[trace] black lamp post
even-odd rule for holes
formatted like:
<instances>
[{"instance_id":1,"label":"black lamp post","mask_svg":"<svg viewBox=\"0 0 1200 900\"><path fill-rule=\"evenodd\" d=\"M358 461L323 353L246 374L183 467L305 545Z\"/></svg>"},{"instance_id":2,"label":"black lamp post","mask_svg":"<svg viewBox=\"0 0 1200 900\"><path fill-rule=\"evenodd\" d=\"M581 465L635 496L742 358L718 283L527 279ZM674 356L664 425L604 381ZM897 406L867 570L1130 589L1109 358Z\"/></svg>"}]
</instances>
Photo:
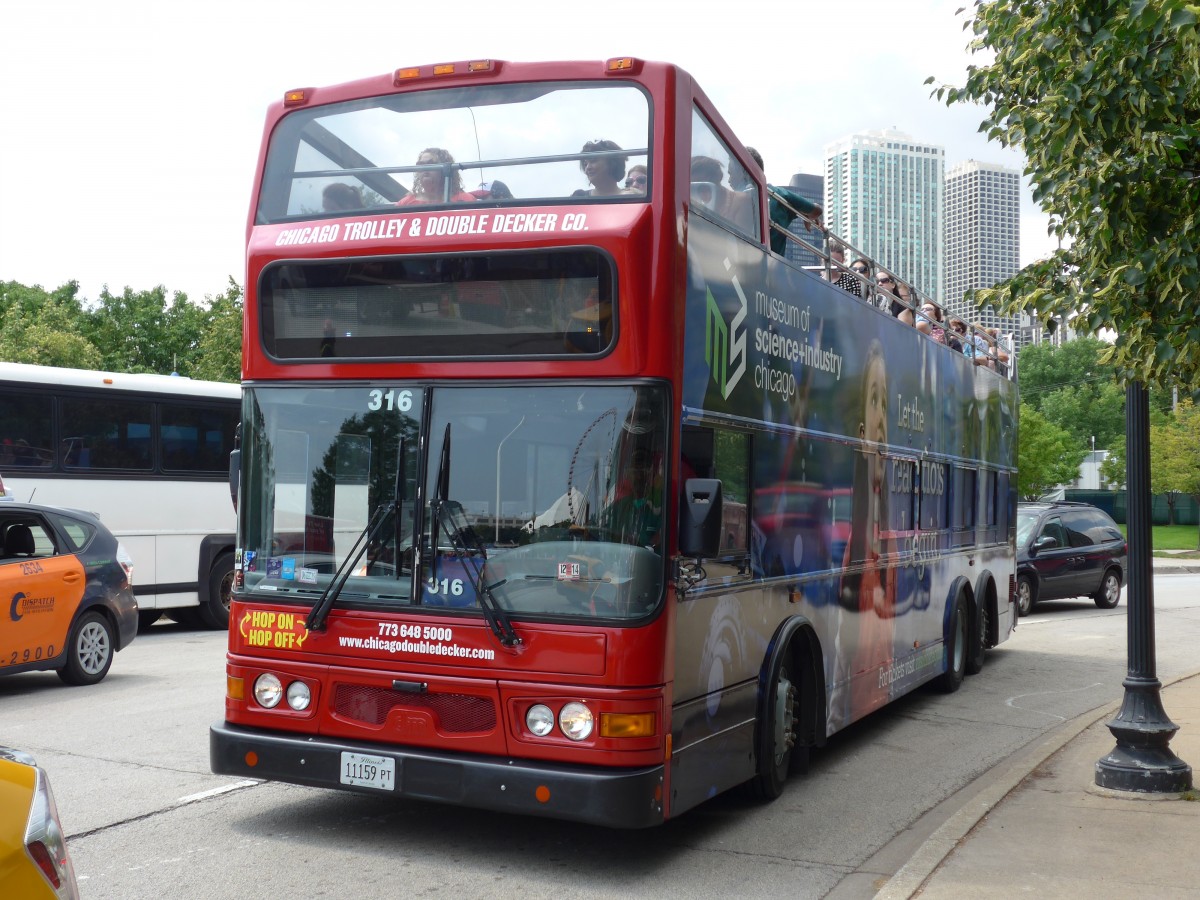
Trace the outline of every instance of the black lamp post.
<instances>
[{"instance_id":1,"label":"black lamp post","mask_svg":"<svg viewBox=\"0 0 1200 900\"><path fill-rule=\"evenodd\" d=\"M1127 520L1128 542L1127 640L1128 672L1123 684L1125 692L1121 710L1108 726L1116 740L1116 747L1096 763L1095 783L1101 787L1140 793L1179 793L1192 789L1192 768L1173 754L1168 744L1179 728L1169 719L1161 702L1161 684L1156 675L1152 569L1148 392L1144 385L1130 382L1126 394Z\"/></svg>"}]
</instances>

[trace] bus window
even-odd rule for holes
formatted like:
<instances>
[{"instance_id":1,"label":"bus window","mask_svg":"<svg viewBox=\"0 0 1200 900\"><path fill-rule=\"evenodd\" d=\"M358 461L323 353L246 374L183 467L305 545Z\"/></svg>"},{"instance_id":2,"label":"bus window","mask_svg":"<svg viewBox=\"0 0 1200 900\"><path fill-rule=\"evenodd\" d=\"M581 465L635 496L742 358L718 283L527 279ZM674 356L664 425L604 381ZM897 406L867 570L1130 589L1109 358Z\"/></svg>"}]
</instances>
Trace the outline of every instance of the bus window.
<instances>
[{"instance_id":1,"label":"bus window","mask_svg":"<svg viewBox=\"0 0 1200 900\"><path fill-rule=\"evenodd\" d=\"M749 549L749 434L719 429L715 431L714 477L721 479L723 496L721 554L746 553Z\"/></svg>"},{"instance_id":2,"label":"bus window","mask_svg":"<svg viewBox=\"0 0 1200 900\"><path fill-rule=\"evenodd\" d=\"M414 191L421 168L416 164L426 149L441 148L445 181L453 187L443 204L401 207L406 219L415 210L523 205L551 200L572 203L646 203L645 191L628 190L605 196L591 196L585 170L590 146L609 141L621 151L612 157L622 183L630 166L645 166L650 184L654 176L650 154L650 105L644 89L628 83L542 82L504 85L490 84L374 97L289 112L272 134L257 212L257 224L341 216L393 214ZM486 225L492 234L545 229L546 217L507 217L497 212ZM370 234L396 227L385 220L352 232ZM408 232L406 237L438 237L436 233Z\"/></svg>"},{"instance_id":3,"label":"bus window","mask_svg":"<svg viewBox=\"0 0 1200 900\"><path fill-rule=\"evenodd\" d=\"M700 210L723 224L755 239L759 238L759 198L756 183L745 178L744 169L725 143L717 135L699 110L694 108L692 118L691 194L692 208ZM731 174L739 181L741 189L735 190L731 185Z\"/></svg>"},{"instance_id":4,"label":"bus window","mask_svg":"<svg viewBox=\"0 0 1200 900\"><path fill-rule=\"evenodd\" d=\"M53 464L52 413L53 405L44 398L13 396L0 396L0 434L4 435L0 443L0 471L16 468L50 468Z\"/></svg>"},{"instance_id":5,"label":"bus window","mask_svg":"<svg viewBox=\"0 0 1200 900\"><path fill-rule=\"evenodd\" d=\"M148 471L153 468L151 435L152 405L149 401L131 400L100 400L67 398L62 401L62 425L69 437L64 440L64 464L69 468L109 469L131 471Z\"/></svg>"}]
</instances>

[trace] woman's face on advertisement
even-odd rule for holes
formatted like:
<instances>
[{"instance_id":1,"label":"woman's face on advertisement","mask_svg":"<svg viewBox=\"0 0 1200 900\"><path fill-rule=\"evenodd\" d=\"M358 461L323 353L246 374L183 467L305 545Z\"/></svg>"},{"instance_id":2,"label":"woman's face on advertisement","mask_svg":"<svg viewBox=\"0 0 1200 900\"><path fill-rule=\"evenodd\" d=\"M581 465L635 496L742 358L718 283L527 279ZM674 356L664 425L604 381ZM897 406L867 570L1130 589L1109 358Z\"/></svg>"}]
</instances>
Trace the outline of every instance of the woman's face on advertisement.
<instances>
[{"instance_id":1,"label":"woman's face on advertisement","mask_svg":"<svg viewBox=\"0 0 1200 900\"><path fill-rule=\"evenodd\" d=\"M872 360L866 373L864 388L864 440L873 443L882 443L887 441L887 394L886 375L882 358L878 356Z\"/></svg>"}]
</instances>

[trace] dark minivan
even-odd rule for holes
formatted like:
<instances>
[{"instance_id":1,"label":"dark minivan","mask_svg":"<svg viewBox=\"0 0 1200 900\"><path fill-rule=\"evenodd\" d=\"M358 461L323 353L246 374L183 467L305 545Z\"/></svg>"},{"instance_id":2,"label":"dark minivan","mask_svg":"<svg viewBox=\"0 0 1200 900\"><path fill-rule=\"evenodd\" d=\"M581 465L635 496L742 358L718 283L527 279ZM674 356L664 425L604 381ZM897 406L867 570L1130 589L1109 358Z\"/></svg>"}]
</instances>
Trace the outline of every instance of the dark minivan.
<instances>
[{"instance_id":1,"label":"dark minivan","mask_svg":"<svg viewBox=\"0 0 1200 900\"><path fill-rule=\"evenodd\" d=\"M1040 601L1088 596L1102 609L1113 609L1119 602L1127 559L1127 542L1117 525L1105 512L1089 504L1063 501L1018 503L1017 528L1017 593L1019 614L1024 616Z\"/></svg>"}]
</instances>

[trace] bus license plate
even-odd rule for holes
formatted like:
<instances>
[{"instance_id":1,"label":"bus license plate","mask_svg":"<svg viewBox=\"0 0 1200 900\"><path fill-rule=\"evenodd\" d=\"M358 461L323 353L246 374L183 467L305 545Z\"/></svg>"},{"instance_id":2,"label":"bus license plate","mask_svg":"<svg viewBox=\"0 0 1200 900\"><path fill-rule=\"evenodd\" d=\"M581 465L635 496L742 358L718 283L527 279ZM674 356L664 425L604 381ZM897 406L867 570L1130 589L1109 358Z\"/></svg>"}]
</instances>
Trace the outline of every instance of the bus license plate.
<instances>
[{"instance_id":1,"label":"bus license plate","mask_svg":"<svg viewBox=\"0 0 1200 900\"><path fill-rule=\"evenodd\" d=\"M347 752L341 752L341 761L340 782L345 785L363 786L380 790L391 791L395 789L395 760L389 757L373 756Z\"/></svg>"}]
</instances>

